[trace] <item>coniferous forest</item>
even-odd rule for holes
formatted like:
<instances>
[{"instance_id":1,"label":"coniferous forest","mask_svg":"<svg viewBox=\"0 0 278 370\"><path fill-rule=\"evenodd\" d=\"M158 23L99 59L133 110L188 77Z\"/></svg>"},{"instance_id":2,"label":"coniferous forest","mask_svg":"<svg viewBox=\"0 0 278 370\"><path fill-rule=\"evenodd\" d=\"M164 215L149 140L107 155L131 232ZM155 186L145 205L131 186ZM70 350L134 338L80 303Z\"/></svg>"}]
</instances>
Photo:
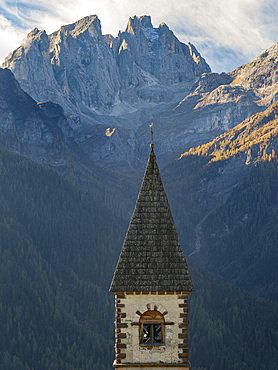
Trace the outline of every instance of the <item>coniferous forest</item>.
<instances>
[{"instance_id":1,"label":"coniferous forest","mask_svg":"<svg viewBox=\"0 0 278 370\"><path fill-rule=\"evenodd\" d=\"M112 293L107 293L129 220L122 220L91 193L78 189L52 171L1 149L0 154L0 238L1 247L0 318L1 322L0 341L0 368L9 370L32 369L111 369L114 356L114 298ZM277 298L273 289L266 296L273 301L255 297L239 288L248 289L245 276L241 277L242 286L236 288L225 284L231 250L230 241L223 239L223 245L215 243L208 256L211 265L210 270L219 276L217 279L188 259L196 291L190 295L190 359L193 369L273 369L278 367L278 305L273 300ZM276 196L275 185L260 185L261 179L277 178L277 164L273 162L270 166L263 164L253 170L258 176L247 178L247 185L262 194L258 212L252 212L257 230L261 230L259 216L268 208L266 201ZM269 267L268 252L274 249L277 238L275 219L270 215L269 222L262 221L262 227L271 228L271 242L265 235L254 234L254 240L245 252L238 243L244 235L243 224L239 223L240 234L235 242L243 254L256 252L261 240L265 248L261 252L265 258L265 268ZM251 204L243 184L239 199L232 194L226 203L230 210L220 209L217 223L219 230L226 217L233 218L233 210L242 207L243 216L246 205ZM220 248L219 261L211 256ZM206 231L212 221L208 217ZM175 199L169 186L170 198ZM253 268L260 273L256 264ZM239 230L232 230L237 236Z\"/></svg>"},{"instance_id":2,"label":"coniferous forest","mask_svg":"<svg viewBox=\"0 0 278 370\"><path fill-rule=\"evenodd\" d=\"M0 369L108 369L113 359L113 299L108 293L109 284L112 276L114 264L120 249L124 225L91 196L78 190L52 171L39 166L25 159L14 156L2 149L0 162L1 176L0 195L1 219L0 223L1 247L1 340Z\"/></svg>"}]
</instances>

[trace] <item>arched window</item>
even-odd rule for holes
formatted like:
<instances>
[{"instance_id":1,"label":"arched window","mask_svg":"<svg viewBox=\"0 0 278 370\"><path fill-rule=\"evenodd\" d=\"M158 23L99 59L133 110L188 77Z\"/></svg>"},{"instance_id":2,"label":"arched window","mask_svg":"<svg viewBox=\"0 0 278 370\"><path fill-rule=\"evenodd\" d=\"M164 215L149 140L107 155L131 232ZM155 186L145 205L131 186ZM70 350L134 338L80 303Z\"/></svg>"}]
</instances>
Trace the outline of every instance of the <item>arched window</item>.
<instances>
[{"instance_id":1,"label":"arched window","mask_svg":"<svg viewBox=\"0 0 278 370\"><path fill-rule=\"evenodd\" d=\"M155 345L160 345L164 344L165 328L165 322L164 317L159 311L153 310L149 310L141 315L140 320L140 344L152 346Z\"/></svg>"}]
</instances>

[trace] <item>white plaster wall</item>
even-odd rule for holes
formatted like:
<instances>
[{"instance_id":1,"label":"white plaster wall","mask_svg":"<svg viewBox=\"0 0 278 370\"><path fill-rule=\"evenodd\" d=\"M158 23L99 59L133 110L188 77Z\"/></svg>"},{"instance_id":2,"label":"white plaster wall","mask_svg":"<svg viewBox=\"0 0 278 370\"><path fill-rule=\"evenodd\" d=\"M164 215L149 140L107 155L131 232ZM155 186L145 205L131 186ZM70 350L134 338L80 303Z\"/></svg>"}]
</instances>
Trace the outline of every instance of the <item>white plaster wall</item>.
<instances>
[{"instance_id":1,"label":"white plaster wall","mask_svg":"<svg viewBox=\"0 0 278 370\"><path fill-rule=\"evenodd\" d=\"M126 357L123 363L145 363L154 362L175 363L181 363L182 361L177 355L183 351L178 348L178 344L183 342L178 337L178 333L182 333L178 326L183 321L179 314L184 311L179 307L179 303L183 303L183 301L179 299L177 295L159 295L143 294L141 295L126 295L126 299L124 299L125 308L121 311L126 313L126 318L122 318L122 323L127 323L128 327L121 330L127 334L126 338L121 341L126 344L126 350L125 348ZM131 325L131 323L139 323L140 317L136 312L138 309L142 314L149 309L153 310L155 305L157 306L157 310L162 313L166 311L168 312L165 316L165 322L174 322L174 325L165 325L165 345L158 346L151 349L145 346L139 345L139 325Z\"/></svg>"}]
</instances>

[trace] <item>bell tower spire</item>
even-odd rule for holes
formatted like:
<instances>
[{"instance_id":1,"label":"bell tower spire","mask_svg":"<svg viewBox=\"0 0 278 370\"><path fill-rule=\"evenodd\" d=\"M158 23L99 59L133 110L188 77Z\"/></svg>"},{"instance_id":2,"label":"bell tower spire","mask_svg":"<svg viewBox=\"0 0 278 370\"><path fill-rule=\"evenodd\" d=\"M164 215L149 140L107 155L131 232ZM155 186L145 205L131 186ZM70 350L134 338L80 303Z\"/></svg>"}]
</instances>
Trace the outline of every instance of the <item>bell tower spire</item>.
<instances>
[{"instance_id":1,"label":"bell tower spire","mask_svg":"<svg viewBox=\"0 0 278 370\"><path fill-rule=\"evenodd\" d=\"M144 177L130 224L126 235L110 289L115 295L116 316L115 327L116 344L115 345L116 357L113 367L125 370L135 369L139 367L145 370L160 369L180 370L191 366L188 360L188 296L194 289L187 265L176 230L157 164L153 144L153 136L151 136L151 149Z\"/></svg>"}]
</instances>

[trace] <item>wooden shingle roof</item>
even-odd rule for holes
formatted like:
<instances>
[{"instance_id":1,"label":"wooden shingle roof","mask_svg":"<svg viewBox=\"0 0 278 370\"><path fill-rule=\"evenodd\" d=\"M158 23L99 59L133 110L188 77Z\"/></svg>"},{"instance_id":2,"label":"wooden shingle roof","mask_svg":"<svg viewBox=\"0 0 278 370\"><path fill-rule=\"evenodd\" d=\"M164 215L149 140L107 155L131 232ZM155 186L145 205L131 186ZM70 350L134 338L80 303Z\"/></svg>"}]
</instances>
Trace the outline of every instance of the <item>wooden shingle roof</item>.
<instances>
[{"instance_id":1,"label":"wooden shingle roof","mask_svg":"<svg viewBox=\"0 0 278 370\"><path fill-rule=\"evenodd\" d=\"M118 262L111 285L110 291L115 292L136 292L161 291L168 292L187 291L189 292L194 290L193 284L189 273L188 268L179 240L159 171L155 154L151 151L143 180L134 211L126 236Z\"/></svg>"}]
</instances>

